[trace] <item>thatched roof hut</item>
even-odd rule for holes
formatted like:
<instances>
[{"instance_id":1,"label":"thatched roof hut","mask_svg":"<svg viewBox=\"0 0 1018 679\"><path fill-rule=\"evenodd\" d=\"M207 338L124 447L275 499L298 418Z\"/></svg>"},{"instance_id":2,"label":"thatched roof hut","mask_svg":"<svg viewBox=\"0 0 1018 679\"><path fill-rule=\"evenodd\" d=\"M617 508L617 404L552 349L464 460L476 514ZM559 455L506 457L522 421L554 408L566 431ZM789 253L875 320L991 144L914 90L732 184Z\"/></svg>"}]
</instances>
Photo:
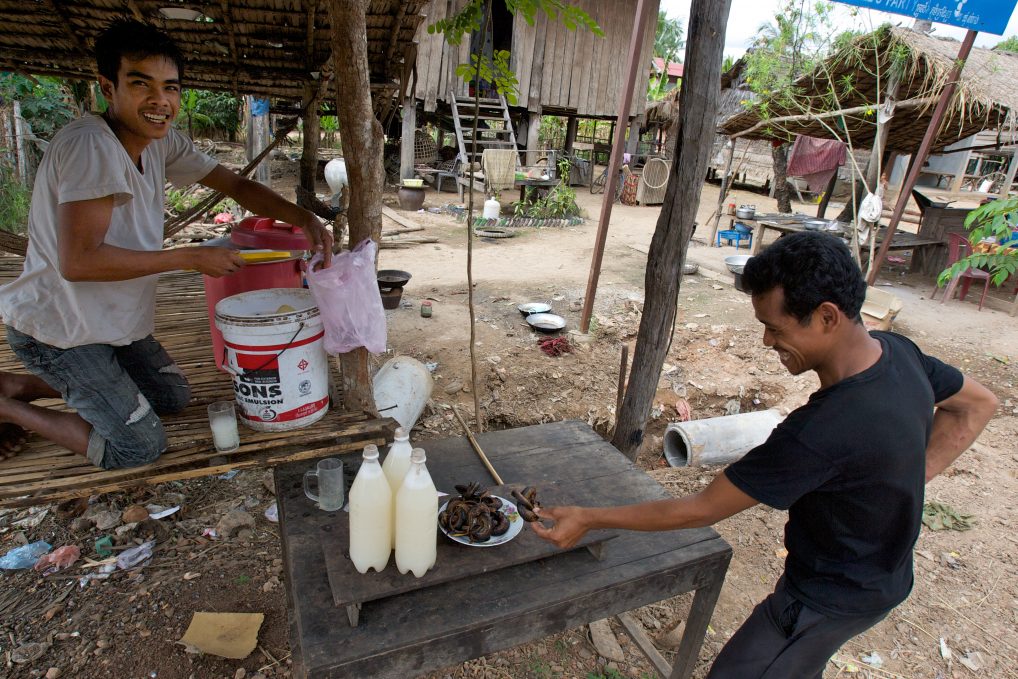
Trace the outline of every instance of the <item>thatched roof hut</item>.
<instances>
[{"instance_id":1,"label":"thatched roof hut","mask_svg":"<svg viewBox=\"0 0 1018 679\"><path fill-rule=\"evenodd\" d=\"M332 50L328 3L315 0L236 0L208 3L182 4L153 0L67 0L60 2L22 2L18 0L0 0L0 70L92 80L95 76L92 48L95 38L115 19L128 17L161 27L180 45L186 59L184 86L274 97L295 102L302 100L305 85L319 79L329 69ZM373 93L376 101L398 94L401 80L407 80L415 59L414 39L428 0L372 0L367 15L367 43ZM335 94L327 90L326 101Z\"/></svg>"},{"instance_id":2,"label":"thatched roof hut","mask_svg":"<svg viewBox=\"0 0 1018 679\"><path fill-rule=\"evenodd\" d=\"M767 101L769 118L810 114L804 119L763 125L758 110L742 110L719 124L719 132L727 136L743 133L747 138L792 140L797 135L832 138L836 136L815 115L868 106L884 98L878 88L884 87L892 64L898 65L903 72L897 101L913 103L912 108L901 111L892 118L886 147L899 152L910 153L918 147L931 118L936 98L946 82L957 56L959 44L956 40L937 38L907 29L885 27L856 39L849 46L828 58L812 72L796 80L794 105L785 105L775 99ZM934 147L938 149L985 129L997 130L1006 143L1018 139L1018 54L974 48L966 64ZM856 147L871 147L876 130L876 112L870 109L842 117ZM827 117L826 122L841 127L842 122ZM837 101L830 95L837 92Z\"/></svg>"}]
</instances>

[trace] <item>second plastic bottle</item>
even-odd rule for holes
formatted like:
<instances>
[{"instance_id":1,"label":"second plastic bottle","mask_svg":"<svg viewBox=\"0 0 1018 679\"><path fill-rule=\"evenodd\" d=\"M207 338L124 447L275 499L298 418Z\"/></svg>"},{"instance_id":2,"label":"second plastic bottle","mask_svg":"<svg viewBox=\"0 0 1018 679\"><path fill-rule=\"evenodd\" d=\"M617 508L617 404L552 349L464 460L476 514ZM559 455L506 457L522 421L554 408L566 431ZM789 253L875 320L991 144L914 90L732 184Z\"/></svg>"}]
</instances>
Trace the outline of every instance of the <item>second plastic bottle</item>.
<instances>
[{"instance_id":1,"label":"second plastic bottle","mask_svg":"<svg viewBox=\"0 0 1018 679\"><path fill-rule=\"evenodd\" d=\"M364 447L362 463L350 491L349 504L350 536L350 558L359 573L367 573L370 567L382 572L388 562L392 547L392 496L389 485L378 459L378 449L374 444Z\"/></svg>"},{"instance_id":2,"label":"second plastic bottle","mask_svg":"<svg viewBox=\"0 0 1018 679\"><path fill-rule=\"evenodd\" d=\"M414 447L411 458L411 465L396 496L396 532L395 553L396 565L401 575L411 571L417 578L421 577L435 564L437 547L437 525L438 506L436 489L425 464L426 459L425 450Z\"/></svg>"},{"instance_id":3,"label":"second plastic bottle","mask_svg":"<svg viewBox=\"0 0 1018 679\"><path fill-rule=\"evenodd\" d=\"M408 433L401 426L395 430L394 442L390 447L382 466L383 471L388 481L392 495L393 510L392 515L393 520L392 535L392 547L395 548L395 503L397 495L411 464L412 447L409 441Z\"/></svg>"}]
</instances>

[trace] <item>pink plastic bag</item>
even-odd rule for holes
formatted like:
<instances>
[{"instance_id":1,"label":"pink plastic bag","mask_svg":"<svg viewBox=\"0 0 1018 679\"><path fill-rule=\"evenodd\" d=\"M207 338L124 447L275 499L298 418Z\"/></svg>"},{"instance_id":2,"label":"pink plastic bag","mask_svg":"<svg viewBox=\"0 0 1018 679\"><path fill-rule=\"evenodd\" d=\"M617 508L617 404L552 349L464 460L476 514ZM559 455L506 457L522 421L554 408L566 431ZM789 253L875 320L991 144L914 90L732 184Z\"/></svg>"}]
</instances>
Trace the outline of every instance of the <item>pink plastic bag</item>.
<instances>
[{"instance_id":1,"label":"pink plastic bag","mask_svg":"<svg viewBox=\"0 0 1018 679\"><path fill-rule=\"evenodd\" d=\"M371 239L365 239L350 251L334 255L331 266L323 269L317 268L322 255L314 255L306 275L310 291L318 306L323 320L325 333L324 344L326 351L331 354L345 353L362 346L372 353L383 353L386 348L386 321L376 276L375 261L377 246Z\"/></svg>"}]
</instances>

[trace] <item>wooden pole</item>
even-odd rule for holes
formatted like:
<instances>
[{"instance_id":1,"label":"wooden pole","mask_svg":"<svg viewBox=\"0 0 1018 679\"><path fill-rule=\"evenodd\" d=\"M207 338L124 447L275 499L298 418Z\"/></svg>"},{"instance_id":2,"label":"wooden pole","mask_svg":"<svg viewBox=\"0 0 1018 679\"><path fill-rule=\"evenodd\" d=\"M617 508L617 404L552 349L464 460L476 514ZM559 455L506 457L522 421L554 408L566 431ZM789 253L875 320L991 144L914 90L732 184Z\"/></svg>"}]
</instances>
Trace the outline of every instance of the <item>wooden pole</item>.
<instances>
[{"instance_id":1,"label":"wooden pole","mask_svg":"<svg viewBox=\"0 0 1018 679\"><path fill-rule=\"evenodd\" d=\"M997 194L999 198L1006 198L1015 179L1016 171L1018 171L1018 149L1012 151L1012 155L1009 164L1005 180L1000 191Z\"/></svg>"},{"instance_id":2,"label":"wooden pole","mask_svg":"<svg viewBox=\"0 0 1018 679\"><path fill-rule=\"evenodd\" d=\"M602 201L602 205L595 245L583 305L580 328L582 333L588 332L604 251L609 221L611 215L618 178L617 170L621 165L623 152L624 136L621 134L613 138L612 149L609 161L607 182ZM652 4L651 0L638 0L630 42L626 81L617 119L613 124L613 133L616 129L624 130L628 120L636 79L641 66L642 44L648 15Z\"/></svg>"},{"instance_id":3,"label":"wooden pole","mask_svg":"<svg viewBox=\"0 0 1018 679\"><path fill-rule=\"evenodd\" d=\"M891 245L892 239L922 167L934 143L959 78L978 31L968 30L962 43L954 65L938 101L923 139L917 152L913 158L911 165L900 191L882 243L873 261L867 279L868 286L874 284L882 263Z\"/></svg>"},{"instance_id":4,"label":"wooden pole","mask_svg":"<svg viewBox=\"0 0 1018 679\"><path fill-rule=\"evenodd\" d=\"M724 170L722 175L716 212L715 213L710 236L708 246L713 246L716 242L716 235L718 230L719 222L723 213L724 202L730 186L731 182L729 175L733 161L735 146L737 142L735 138L729 138L730 147L727 156Z\"/></svg>"},{"instance_id":5,"label":"wooden pole","mask_svg":"<svg viewBox=\"0 0 1018 679\"><path fill-rule=\"evenodd\" d=\"M316 83L311 83L305 86L304 95L305 108L301 117L303 126L302 154L299 169L299 186L307 191L309 196L315 196L320 130L319 101L321 86ZM305 207L309 206L301 204Z\"/></svg>"},{"instance_id":6,"label":"wooden pole","mask_svg":"<svg viewBox=\"0 0 1018 679\"><path fill-rule=\"evenodd\" d=\"M454 404L451 408L464 431L471 445L480 458L484 465L498 485L504 485L504 482L491 463L471 432L468 426L458 411Z\"/></svg>"},{"instance_id":7,"label":"wooden pole","mask_svg":"<svg viewBox=\"0 0 1018 679\"><path fill-rule=\"evenodd\" d=\"M835 170L824 191L824 193L819 204L816 217L819 219L823 219L836 185L838 178L838 171Z\"/></svg>"},{"instance_id":8,"label":"wooden pole","mask_svg":"<svg viewBox=\"0 0 1018 679\"><path fill-rule=\"evenodd\" d=\"M699 207L702 184L710 158L720 92L718 85L731 0L693 0L690 10L683 88L680 94L679 116L675 129L675 152L666 193L649 250L645 279L645 301L622 409L617 418L612 444L630 459L634 459L643 440L645 427L675 326L682 266Z\"/></svg>"},{"instance_id":9,"label":"wooden pole","mask_svg":"<svg viewBox=\"0 0 1018 679\"><path fill-rule=\"evenodd\" d=\"M402 109L402 132L400 152L400 177L406 179L412 178L414 174L415 142L416 126L416 102L414 96L408 96L403 100Z\"/></svg>"},{"instance_id":10,"label":"wooden pole","mask_svg":"<svg viewBox=\"0 0 1018 679\"><path fill-rule=\"evenodd\" d=\"M29 179L30 171L26 147L27 137L25 133L25 124L22 115L20 101L14 99L13 106L14 144L16 152L18 174L23 186L29 186Z\"/></svg>"}]
</instances>

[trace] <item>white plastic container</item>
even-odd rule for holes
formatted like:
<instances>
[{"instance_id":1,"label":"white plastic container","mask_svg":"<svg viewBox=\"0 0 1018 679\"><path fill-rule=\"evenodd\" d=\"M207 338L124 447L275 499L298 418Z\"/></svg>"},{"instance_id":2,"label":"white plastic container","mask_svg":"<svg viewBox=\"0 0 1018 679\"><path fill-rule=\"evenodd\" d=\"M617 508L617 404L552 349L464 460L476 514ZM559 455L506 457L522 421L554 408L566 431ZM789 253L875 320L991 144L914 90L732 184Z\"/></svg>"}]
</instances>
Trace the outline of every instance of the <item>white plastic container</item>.
<instances>
[{"instance_id":1,"label":"white plastic container","mask_svg":"<svg viewBox=\"0 0 1018 679\"><path fill-rule=\"evenodd\" d=\"M411 463L412 448L407 431L399 426L395 432L393 443L390 447L382 466L392 494L393 506L393 513L392 546L395 547L395 500Z\"/></svg>"},{"instance_id":2,"label":"white plastic container","mask_svg":"<svg viewBox=\"0 0 1018 679\"><path fill-rule=\"evenodd\" d=\"M436 489L425 464L426 457L424 449L416 448L412 452L411 465L397 495L396 504L396 565L401 575L411 571L415 577L421 577L436 563L438 502Z\"/></svg>"},{"instance_id":3,"label":"white plastic container","mask_svg":"<svg viewBox=\"0 0 1018 679\"><path fill-rule=\"evenodd\" d=\"M309 291L304 289L275 288L241 293L222 299L215 306L216 325L223 334L227 357L224 367L232 375L241 421L256 431L283 431L295 429L315 422L327 413L329 405L329 380L322 319Z\"/></svg>"},{"instance_id":4,"label":"white plastic container","mask_svg":"<svg viewBox=\"0 0 1018 679\"><path fill-rule=\"evenodd\" d=\"M496 219L500 216L501 206L499 201L493 198L489 198L484 202L483 211L483 219Z\"/></svg>"},{"instance_id":5,"label":"white plastic container","mask_svg":"<svg viewBox=\"0 0 1018 679\"><path fill-rule=\"evenodd\" d=\"M372 383L376 406L383 414L396 420L402 428L409 433L426 405L433 388L433 378L424 364L408 356L398 356L387 361L378 371L373 378Z\"/></svg>"},{"instance_id":6,"label":"white plastic container","mask_svg":"<svg viewBox=\"0 0 1018 679\"><path fill-rule=\"evenodd\" d=\"M371 567L380 572L386 567L392 548L392 498L388 482L378 460L378 448L374 445L367 445L363 452L363 461L351 488L349 496L350 543L349 550L351 560L359 573L367 573Z\"/></svg>"}]
</instances>

